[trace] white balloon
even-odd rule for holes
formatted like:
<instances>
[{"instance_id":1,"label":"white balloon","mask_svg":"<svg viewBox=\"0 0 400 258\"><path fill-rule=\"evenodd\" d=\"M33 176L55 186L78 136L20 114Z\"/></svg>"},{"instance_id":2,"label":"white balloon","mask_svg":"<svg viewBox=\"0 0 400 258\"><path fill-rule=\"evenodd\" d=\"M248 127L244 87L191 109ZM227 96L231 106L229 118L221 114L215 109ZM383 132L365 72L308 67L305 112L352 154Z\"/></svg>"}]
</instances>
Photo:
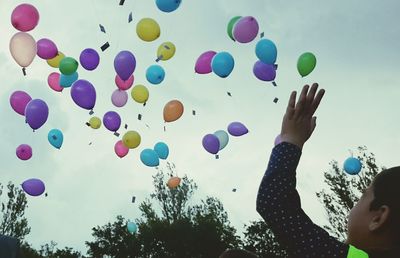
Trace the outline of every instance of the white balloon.
<instances>
[{"instance_id":1,"label":"white balloon","mask_svg":"<svg viewBox=\"0 0 400 258\"><path fill-rule=\"evenodd\" d=\"M29 34L25 32L18 32L11 38L9 47L12 56L19 66L23 67L28 67L33 61L37 53L37 45L35 39Z\"/></svg>"},{"instance_id":2,"label":"white balloon","mask_svg":"<svg viewBox=\"0 0 400 258\"><path fill-rule=\"evenodd\" d=\"M220 150L221 150L226 147L229 141L229 136L227 132L223 130L219 130L214 133L214 135L218 138L220 145L219 151Z\"/></svg>"}]
</instances>

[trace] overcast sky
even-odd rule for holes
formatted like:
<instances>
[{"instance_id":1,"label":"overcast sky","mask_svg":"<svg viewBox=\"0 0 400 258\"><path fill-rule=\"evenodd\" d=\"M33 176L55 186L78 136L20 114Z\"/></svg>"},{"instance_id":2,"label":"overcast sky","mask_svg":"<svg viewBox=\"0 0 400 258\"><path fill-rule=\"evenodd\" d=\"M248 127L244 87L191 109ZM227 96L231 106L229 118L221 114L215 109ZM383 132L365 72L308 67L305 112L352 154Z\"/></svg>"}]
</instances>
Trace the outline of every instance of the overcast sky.
<instances>
[{"instance_id":1,"label":"overcast sky","mask_svg":"<svg viewBox=\"0 0 400 258\"><path fill-rule=\"evenodd\" d=\"M281 120L290 91L300 89L304 84L318 82L327 92L317 114L317 129L303 150L303 154L298 170L298 186L304 209L317 224L323 225L326 221L323 208L314 194L323 188L323 172L329 169L329 162L333 159L343 162L357 146L365 145L376 154L379 163L388 167L398 165L398 147L400 143L400 129L398 101L400 94L399 64L400 56L399 46L400 34L398 12L400 4L397 0L378 1L344 0L331 1L213 0L183 0L179 9L172 13L163 13L156 8L155 1L143 0L126 0L124 6L118 6L119 1L73 0L68 1L54 0L26 1L36 6L40 13L40 24L30 33L37 40L44 38L51 38L63 53L78 59L81 51L88 47L98 49L101 57L100 66L92 73L79 68L80 78L87 79L95 85L98 96L94 113L101 117L109 110L117 111L129 128L138 131L142 137L142 144L121 160L114 153L113 146L118 139L103 127L96 131L84 126L89 117L88 112L73 104L68 88L61 93L53 92L47 84L47 75L56 70L37 57L27 70L28 75L24 77L9 52L9 40L16 31L10 23L11 12L21 1L0 1L0 165L0 182L5 184L9 181L19 184L29 178L41 178L46 184L48 197L28 198L29 207L26 214L32 229L27 240L36 247L53 240L64 246L70 246L86 253L84 241L91 240L91 227L112 221L118 213L131 220L140 216L137 203L147 198L152 190L152 176L157 170L143 166L139 159L140 151L162 140L168 144L171 152L168 160L175 163L179 175L186 174L199 185L196 199L211 195L221 199L233 224L241 231L243 223L260 218L255 210L255 201L259 183L266 167L275 136L279 133ZM256 59L254 51L257 40L247 44L234 43L226 34L227 23L235 15L256 17L266 37L274 41L278 49L277 86L257 80L251 72ZM115 90L113 60L120 50L130 50L136 57L135 82L149 86L150 98L145 108L130 99L124 108L116 108L110 102L111 93ZM47 101L50 111L48 122L34 133L24 122L24 118L13 111L9 104L9 97L14 90L24 90L34 97ZM228 78L222 79L213 74L199 75L194 73L194 64L198 56L206 50L229 51L235 59L235 69ZM238 138L232 138L217 160L203 149L200 141L204 135L227 127L232 121L242 121L249 129L249 134ZM166 41L174 42L178 50L171 60L161 63L166 72L166 78L161 85L150 85L145 79L145 69L155 62L157 46ZM161 26L161 37L154 42L143 42L136 36L136 23L143 17L153 17ZM173 99L180 99L186 108L182 119L168 125L165 133L162 113L163 105ZM296 65L298 56L307 50L316 54L317 66L313 73L303 79L297 74ZM54 149L47 141L47 132L54 128L62 129L65 139L61 150ZM34 153L31 160L22 163L15 155L15 148L22 143L31 144ZM99 47L107 41L112 46L103 53ZM100 32L99 23L104 24L107 34ZM133 11L133 22L128 24L128 14ZM137 197L136 205L130 202L133 195ZM142 122L137 120L138 112L143 114ZM275 97L279 98L279 103L272 102ZM226 91L232 92L232 97L227 96ZM191 110L196 110L196 116L192 116Z\"/></svg>"}]
</instances>

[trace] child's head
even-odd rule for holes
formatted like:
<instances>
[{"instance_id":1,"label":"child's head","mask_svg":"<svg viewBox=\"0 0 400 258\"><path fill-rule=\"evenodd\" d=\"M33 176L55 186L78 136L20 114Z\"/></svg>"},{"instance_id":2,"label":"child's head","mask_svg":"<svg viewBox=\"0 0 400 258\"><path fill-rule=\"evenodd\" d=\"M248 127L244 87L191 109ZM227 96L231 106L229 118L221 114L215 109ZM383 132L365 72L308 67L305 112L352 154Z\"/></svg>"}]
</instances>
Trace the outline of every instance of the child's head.
<instances>
[{"instance_id":1,"label":"child's head","mask_svg":"<svg viewBox=\"0 0 400 258\"><path fill-rule=\"evenodd\" d=\"M219 257L220 258L258 258L258 256L253 253L250 252L245 250L235 249L231 249L223 252Z\"/></svg>"},{"instance_id":2,"label":"child's head","mask_svg":"<svg viewBox=\"0 0 400 258\"><path fill-rule=\"evenodd\" d=\"M350 212L348 223L348 238L347 243L366 250L388 248L400 245L400 167L394 167L383 171L377 175L369 187L365 191L360 199Z\"/></svg>"}]
</instances>

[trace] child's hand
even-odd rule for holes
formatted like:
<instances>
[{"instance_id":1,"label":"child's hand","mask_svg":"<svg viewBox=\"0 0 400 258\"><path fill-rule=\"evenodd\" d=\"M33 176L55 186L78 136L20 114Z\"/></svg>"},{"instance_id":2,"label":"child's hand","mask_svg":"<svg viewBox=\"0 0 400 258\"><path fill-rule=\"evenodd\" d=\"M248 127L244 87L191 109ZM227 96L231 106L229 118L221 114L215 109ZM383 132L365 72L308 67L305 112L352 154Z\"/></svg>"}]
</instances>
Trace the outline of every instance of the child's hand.
<instances>
[{"instance_id":1,"label":"child's hand","mask_svg":"<svg viewBox=\"0 0 400 258\"><path fill-rule=\"evenodd\" d=\"M292 91L289 101L286 112L283 118L281 133L281 141L288 142L296 145L302 148L304 143L309 139L316 126L316 117L313 116L325 92L323 89L319 90L316 96L315 95L318 88L318 84L314 83L308 93L309 87L307 84L303 88L297 104L296 103L296 91Z\"/></svg>"}]
</instances>

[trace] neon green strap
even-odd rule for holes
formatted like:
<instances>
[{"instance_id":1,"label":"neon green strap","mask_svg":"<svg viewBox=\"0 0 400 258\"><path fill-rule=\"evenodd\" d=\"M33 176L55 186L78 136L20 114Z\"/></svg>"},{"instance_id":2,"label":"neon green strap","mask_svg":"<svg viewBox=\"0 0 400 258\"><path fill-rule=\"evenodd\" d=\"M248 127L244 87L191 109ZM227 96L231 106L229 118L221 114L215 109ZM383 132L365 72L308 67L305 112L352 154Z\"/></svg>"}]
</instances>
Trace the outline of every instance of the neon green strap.
<instances>
[{"instance_id":1,"label":"neon green strap","mask_svg":"<svg viewBox=\"0 0 400 258\"><path fill-rule=\"evenodd\" d=\"M361 250L354 247L355 246L350 245L349 250L347 257L348 258L369 258L368 254L365 252Z\"/></svg>"}]
</instances>

